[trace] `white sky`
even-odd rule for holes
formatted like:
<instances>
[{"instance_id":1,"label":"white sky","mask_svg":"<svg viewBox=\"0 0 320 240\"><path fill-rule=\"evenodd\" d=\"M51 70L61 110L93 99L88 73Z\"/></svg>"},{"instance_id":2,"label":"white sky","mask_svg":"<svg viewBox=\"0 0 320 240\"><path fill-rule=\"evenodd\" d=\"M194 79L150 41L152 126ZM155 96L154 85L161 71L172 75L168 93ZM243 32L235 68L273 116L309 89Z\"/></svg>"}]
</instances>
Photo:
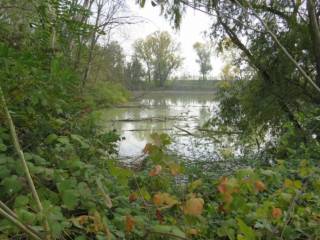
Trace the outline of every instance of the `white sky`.
<instances>
[{"instance_id":1,"label":"white sky","mask_svg":"<svg viewBox=\"0 0 320 240\"><path fill-rule=\"evenodd\" d=\"M162 16L160 16L160 11L159 7L151 7L150 1L146 1L145 7L143 8L136 4L134 0L127 0L129 10L132 15L141 17L145 19L144 23L141 23L124 27L120 32L115 35L122 40L119 41L127 54L133 54L132 45L134 41L140 38L144 38L155 31L167 31L172 35L175 40L181 44L181 54L184 59L183 66L178 70L178 75L185 73L193 75L199 75L199 65L195 62L196 58L196 54L193 48L193 44L198 41L205 42L209 40L204 38L204 31L208 30L210 26L210 17L206 14L189 9L186 12L183 17L181 26L179 31L174 30L171 26L169 20L167 20ZM213 70L210 75L217 78L223 66L222 59L213 54L211 62L212 62Z\"/></svg>"}]
</instances>

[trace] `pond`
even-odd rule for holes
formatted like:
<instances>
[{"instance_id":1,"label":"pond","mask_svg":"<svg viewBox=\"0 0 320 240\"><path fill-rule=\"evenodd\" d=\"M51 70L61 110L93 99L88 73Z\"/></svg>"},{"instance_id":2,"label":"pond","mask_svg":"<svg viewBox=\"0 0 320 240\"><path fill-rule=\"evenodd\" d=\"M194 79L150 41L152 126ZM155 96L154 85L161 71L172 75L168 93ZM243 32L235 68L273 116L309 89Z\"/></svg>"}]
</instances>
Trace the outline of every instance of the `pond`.
<instances>
[{"instance_id":1,"label":"pond","mask_svg":"<svg viewBox=\"0 0 320 240\"><path fill-rule=\"evenodd\" d=\"M150 136L153 132L169 134L172 139L172 143L169 149L178 155L189 159L210 158L215 158L214 145L211 139L200 137L201 132L198 130L212 115L217 105L213 92L183 92L179 91L171 92L166 91L162 92L158 91L156 92L134 93L137 97L132 101L124 105L102 111L102 125L107 131L115 129L124 139L118 144L120 158L132 158L141 155L145 144L151 141Z\"/></svg>"}]
</instances>

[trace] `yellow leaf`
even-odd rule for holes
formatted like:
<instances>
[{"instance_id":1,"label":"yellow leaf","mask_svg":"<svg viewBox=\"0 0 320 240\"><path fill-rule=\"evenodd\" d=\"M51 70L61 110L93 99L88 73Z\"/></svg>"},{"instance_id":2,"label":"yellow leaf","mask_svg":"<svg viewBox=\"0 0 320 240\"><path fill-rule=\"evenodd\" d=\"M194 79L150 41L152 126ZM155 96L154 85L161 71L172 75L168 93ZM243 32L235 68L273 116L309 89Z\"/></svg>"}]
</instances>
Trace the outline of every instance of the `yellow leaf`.
<instances>
[{"instance_id":1,"label":"yellow leaf","mask_svg":"<svg viewBox=\"0 0 320 240\"><path fill-rule=\"evenodd\" d=\"M184 213L184 214L189 215L195 216L199 216L201 215L203 210L204 200L201 198L191 198L187 200L183 209Z\"/></svg>"}]
</instances>

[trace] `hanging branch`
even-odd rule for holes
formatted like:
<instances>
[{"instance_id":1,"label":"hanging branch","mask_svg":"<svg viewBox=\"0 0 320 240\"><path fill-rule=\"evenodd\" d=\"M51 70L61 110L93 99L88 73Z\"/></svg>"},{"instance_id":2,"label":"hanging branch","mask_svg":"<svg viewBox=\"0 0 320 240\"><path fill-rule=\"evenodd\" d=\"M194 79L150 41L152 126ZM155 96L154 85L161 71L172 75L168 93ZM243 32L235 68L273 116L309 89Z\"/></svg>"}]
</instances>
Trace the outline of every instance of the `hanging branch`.
<instances>
[{"instance_id":1,"label":"hanging branch","mask_svg":"<svg viewBox=\"0 0 320 240\"><path fill-rule=\"evenodd\" d=\"M268 26L265 21L261 18L253 8L250 2L248 1L247 0L248 5L251 9L253 16L255 16L261 23L267 32L272 38L275 42L289 59L297 68L299 71L308 82L320 93L320 89L317 85L305 71L294 58L282 44L277 37ZM245 8L238 0L234 0L241 8L245 9Z\"/></svg>"},{"instance_id":2,"label":"hanging branch","mask_svg":"<svg viewBox=\"0 0 320 240\"><path fill-rule=\"evenodd\" d=\"M15 128L15 126L11 117L11 115L8 109L7 105L1 86L0 87L0 103L2 106L4 110L5 114L5 116L9 125L11 137L14 145L14 147L20 159L25 173L27 178L28 184L31 190L34 199L35 199L38 210L38 212L42 214L43 212L43 207L37 192L31 175L22 149L19 143L18 137ZM50 230L49 225L46 218L43 215L44 219L44 228L47 233L47 239L51 239L50 234Z\"/></svg>"}]
</instances>

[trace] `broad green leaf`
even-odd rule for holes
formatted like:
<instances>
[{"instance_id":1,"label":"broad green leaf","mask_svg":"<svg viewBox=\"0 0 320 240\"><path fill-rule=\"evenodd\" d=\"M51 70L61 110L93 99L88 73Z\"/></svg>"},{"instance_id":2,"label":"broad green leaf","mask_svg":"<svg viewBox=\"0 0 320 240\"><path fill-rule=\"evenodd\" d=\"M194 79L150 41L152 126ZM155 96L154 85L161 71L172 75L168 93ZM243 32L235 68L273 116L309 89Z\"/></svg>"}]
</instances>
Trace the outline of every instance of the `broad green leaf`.
<instances>
[{"instance_id":1,"label":"broad green leaf","mask_svg":"<svg viewBox=\"0 0 320 240\"><path fill-rule=\"evenodd\" d=\"M181 238L186 238L186 234L176 226L162 225L156 225L151 227L151 232L154 231L155 233L162 234L160 233L167 234L171 234Z\"/></svg>"},{"instance_id":2,"label":"broad green leaf","mask_svg":"<svg viewBox=\"0 0 320 240\"><path fill-rule=\"evenodd\" d=\"M256 235L253 229L247 225L245 225L247 224L240 219L237 219L239 230L242 235L239 235L238 233L238 239L245 240L254 240L256 239Z\"/></svg>"}]
</instances>

